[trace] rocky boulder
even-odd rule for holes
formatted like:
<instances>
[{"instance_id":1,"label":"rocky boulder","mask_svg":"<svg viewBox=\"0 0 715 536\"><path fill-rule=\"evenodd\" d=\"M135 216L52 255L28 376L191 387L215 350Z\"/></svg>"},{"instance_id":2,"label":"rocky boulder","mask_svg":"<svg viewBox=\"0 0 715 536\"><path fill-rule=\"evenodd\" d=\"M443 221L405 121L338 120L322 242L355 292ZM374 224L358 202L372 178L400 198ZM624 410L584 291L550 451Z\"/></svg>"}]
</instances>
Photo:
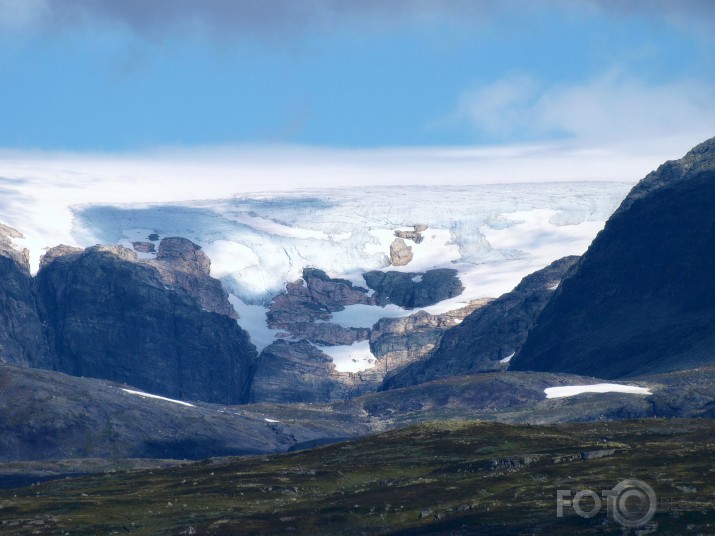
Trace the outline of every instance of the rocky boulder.
<instances>
[{"instance_id":1,"label":"rocky boulder","mask_svg":"<svg viewBox=\"0 0 715 536\"><path fill-rule=\"evenodd\" d=\"M410 263L413 259L413 255L411 246L408 246L402 238L397 238L390 244L390 264L394 266L404 266Z\"/></svg>"},{"instance_id":2,"label":"rocky boulder","mask_svg":"<svg viewBox=\"0 0 715 536\"><path fill-rule=\"evenodd\" d=\"M399 238L407 240L411 240L417 244L420 244L423 240L422 233L429 228L428 226L423 224L420 224L413 226L413 230L398 230L394 231L395 236Z\"/></svg>"}]
</instances>

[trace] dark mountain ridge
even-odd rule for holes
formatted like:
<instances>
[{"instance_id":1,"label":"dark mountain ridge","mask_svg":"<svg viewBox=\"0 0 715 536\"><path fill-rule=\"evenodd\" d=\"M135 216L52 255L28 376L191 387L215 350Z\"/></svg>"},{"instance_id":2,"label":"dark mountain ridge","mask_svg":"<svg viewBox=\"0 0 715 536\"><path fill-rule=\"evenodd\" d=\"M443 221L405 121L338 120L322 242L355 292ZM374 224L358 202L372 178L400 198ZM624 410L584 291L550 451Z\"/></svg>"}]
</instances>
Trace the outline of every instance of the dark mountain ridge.
<instances>
[{"instance_id":1,"label":"dark mountain ridge","mask_svg":"<svg viewBox=\"0 0 715 536\"><path fill-rule=\"evenodd\" d=\"M715 362L715 179L715 137L697 146L682 159L665 163L636 185L574 268L563 281L539 317L520 353L513 360L511 369L565 372L615 378L692 368Z\"/></svg>"}]
</instances>

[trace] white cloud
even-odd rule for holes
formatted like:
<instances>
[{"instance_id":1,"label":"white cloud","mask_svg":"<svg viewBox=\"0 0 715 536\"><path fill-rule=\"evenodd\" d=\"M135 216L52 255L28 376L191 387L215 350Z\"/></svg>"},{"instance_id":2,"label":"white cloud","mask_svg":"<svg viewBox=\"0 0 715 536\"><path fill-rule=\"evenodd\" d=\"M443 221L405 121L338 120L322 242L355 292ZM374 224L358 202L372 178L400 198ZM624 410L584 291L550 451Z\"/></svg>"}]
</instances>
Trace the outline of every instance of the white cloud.
<instances>
[{"instance_id":1,"label":"white cloud","mask_svg":"<svg viewBox=\"0 0 715 536\"><path fill-rule=\"evenodd\" d=\"M644 140L661 140L684 136L696 142L715 134L715 94L709 86L694 80L677 81L657 84L650 84L616 69L583 83L564 85L541 85L526 75L512 76L464 93L457 106L456 118L468 121L479 132L502 139L570 139L582 144L599 145L644 143Z\"/></svg>"},{"instance_id":2,"label":"white cloud","mask_svg":"<svg viewBox=\"0 0 715 536\"><path fill-rule=\"evenodd\" d=\"M49 8L47 0L0 0L0 30L9 31L20 31L41 21L49 13Z\"/></svg>"}]
</instances>

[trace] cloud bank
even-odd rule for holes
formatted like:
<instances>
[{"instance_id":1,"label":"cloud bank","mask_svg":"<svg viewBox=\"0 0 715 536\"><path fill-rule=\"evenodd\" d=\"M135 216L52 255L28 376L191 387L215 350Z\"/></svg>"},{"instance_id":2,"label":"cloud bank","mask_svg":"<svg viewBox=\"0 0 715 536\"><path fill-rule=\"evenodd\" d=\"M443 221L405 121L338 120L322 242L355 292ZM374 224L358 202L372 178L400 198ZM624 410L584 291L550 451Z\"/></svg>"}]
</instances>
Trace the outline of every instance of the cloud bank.
<instances>
[{"instance_id":1,"label":"cloud bank","mask_svg":"<svg viewBox=\"0 0 715 536\"><path fill-rule=\"evenodd\" d=\"M466 92L460 98L455 115L456 119L468 121L477 132L497 139L510 140L548 139L561 138L576 140L583 144L618 143L630 143L652 139L659 140L685 135L694 140L712 137L715 123L715 97L710 86L695 80L680 80L658 84L649 83L621 71L612 71L581 83L554 85L543 84L529 75L511 76Z\"/></svg>"},{"instance_id":2,"label":"cloud bank","mask_svg":"<svg viewBox=\"0 0 715 536\"><path fill-rule=\"evenodd\" d=\"M382 25L418 20L452 19L465 23L479 23L495 15L526 16L532 11L545 8L580 14L598 13L616 16L640 16L665 20L686 27L695 25L712 27L715 3L708 0L620 0L587 0L579 3L566 0L549 0L537 3L530 0L391 0L305 0L295 1L273 0L0 0L0 27L22 31L53 31L87 25L106 24L125 27L139 35L153 37L179 32L197 31L221 38L259 35L273 37L288 33L293 35L318 28L331 29L337 25L359 22Z\"/></svg>"}]
</instances>

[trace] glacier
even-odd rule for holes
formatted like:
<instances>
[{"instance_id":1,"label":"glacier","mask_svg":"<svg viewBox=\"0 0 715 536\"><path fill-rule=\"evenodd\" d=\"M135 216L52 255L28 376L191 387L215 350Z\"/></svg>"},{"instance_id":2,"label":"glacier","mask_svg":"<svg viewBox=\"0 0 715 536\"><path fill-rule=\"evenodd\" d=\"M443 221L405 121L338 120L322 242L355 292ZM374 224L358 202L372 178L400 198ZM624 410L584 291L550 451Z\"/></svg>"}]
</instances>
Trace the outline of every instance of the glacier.
<instances>
[{"instance_id":1,"label":"glacier","mask_svg":"<svg viewBox=\"0 0 715 536\"><path fill-rule=\"evenodd\" d=\"M61 242L84 247L100 244L119 244L132 249L132 243L159 237L182 236L200 245L211 260L211 275L220 279L240 317L239 324L247 331L259 351L272 342L279 332L266 327L265 314L272 298L283 291L287 282L298 280L306 267L320 268L332 277L341 277L365 288L364 272L372 270L396 270L413 274L417 282L423 272L435 268L455 268L465 289L461 295L422 309L434 315L466 306L471 300L500 295L511 290L525 276L563 256L582 254L633 185L625 182L581 182L569 182L449 186L377 186L309 189L247 193L215 199L200 199L202 193L197 189L196 200L147 203L88 203L63 206L54 235L37 232L44 217L41 211L25 221L9 221L23 231L23 223L33 232L34 240L17 240L18 247L28 247L35 270L43 249ZM370 327L380 318L405 316L417 312L392 305L384 307L353 305L335 313L329 321L347 327ZM364 342L354 347L320 347L333 358L338 370L353 372L371 367L374 360ZM418 224L428 225L421 243L410 242L414 258L405 266L390 266L389 252L396 230L408 230ZM156 253L137 252L140 258L152 258ZM131 199L127 192L117 199ZM167 191L157 202L171 196ZM38 237L52 243L41 244Z\"/></svg>"},{"instance_id":2,"label":"glacier","mask_svg":"<svg viewBox=\"0 0 715 536\"><path fill-rule=\"evenodd\" d=\"M491 283L497 275L493 269L477 274L485 296L508 291L526 274L565 254L581 254L630 188L631 184L607 182L442 187L373 187L361 189L318 189L243 195L234 198L176 203L101 205L93 204L73 207L72 238L82 247L102 243L116 243L130 246L131 241L146 240L149 234L186 237L200 245L212 261L212 275L222 280L227 290L249 305L267 304L288 282L299 278L304 267L318 267L332 276L348 278L364 287L361 274L367 270L384 269L418 272L445 265L467 273L479 265L493 265L514 274L505 285ZM417 224L429 225L423 244L415 244L413 262L404 267L389 267L389 245L394 239L394 230Z\"/></svg>"}]
</instances>

